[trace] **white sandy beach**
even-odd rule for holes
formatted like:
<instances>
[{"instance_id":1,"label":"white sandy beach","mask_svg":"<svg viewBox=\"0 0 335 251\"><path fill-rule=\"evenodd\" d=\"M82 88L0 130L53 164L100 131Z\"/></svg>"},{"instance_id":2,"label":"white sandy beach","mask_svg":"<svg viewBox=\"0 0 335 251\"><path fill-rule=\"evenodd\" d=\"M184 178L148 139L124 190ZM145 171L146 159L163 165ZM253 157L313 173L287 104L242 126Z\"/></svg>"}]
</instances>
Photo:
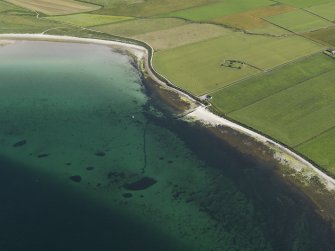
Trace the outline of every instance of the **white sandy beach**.
<instances>
[{"instance_id":1,"label":"white sandy beach","mask_svg":"<svg viewBox=\"0 0 335 251\"><path fill-rule=\"evenodd\" d=\"M303 172L305 177L309 178L316 175L328 190L335 190L335 179L324 173L312 164L300 156L284 146L266 137L251 130L226 119L218 116L210 112L206 107L200 105L194 111L186 115L185 119L199 121L208 126L225 126L231 128L251 137L273 149L275 153L273 157L284 164L285 164L292 168L298 172ZM115 41L110 41L94 39L65 36L48 35L40 34L0 34L0 45L8 44L8 41L19 39L28 39L67 42L72 42L91 43L105 45L109 45L115 48L126 50L135 55L139 60L144 59L145 65L145 69L152 78L155 81L166 86L167 85L160 80L152 73L151 68L153 69L152 62L148 60L148 51L143 47L136 45ZM182 92L169 87L180 94L196 102L196 101L186 94Z\"/></svg>"}]
</instances>

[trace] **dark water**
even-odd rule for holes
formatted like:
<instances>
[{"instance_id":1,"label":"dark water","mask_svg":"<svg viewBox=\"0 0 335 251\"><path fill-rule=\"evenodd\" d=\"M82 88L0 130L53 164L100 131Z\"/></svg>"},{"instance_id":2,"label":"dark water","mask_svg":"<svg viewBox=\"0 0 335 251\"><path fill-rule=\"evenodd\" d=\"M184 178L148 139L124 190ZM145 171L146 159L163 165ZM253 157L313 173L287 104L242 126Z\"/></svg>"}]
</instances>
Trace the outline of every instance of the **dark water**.
<instances>
[{"instance_id":1,"label":"dark water","mask_svg":"<svg viewBox=\"0 0 335 251\"><path fill-rule=\"evenodd\" d=\"M334 250L334 236L328 224L321 219L307 200L297 192L280 181L272 172L272 167L244 155L213 136L203 128L173 119L167 114L161 112L159 100L150 99L150 94L146 93L138 73L131 65L128 57L114 52L109 47L92 45L37 42L18 42L0 49L0 250L243 250Z\"/></svg>"}]
</instances>

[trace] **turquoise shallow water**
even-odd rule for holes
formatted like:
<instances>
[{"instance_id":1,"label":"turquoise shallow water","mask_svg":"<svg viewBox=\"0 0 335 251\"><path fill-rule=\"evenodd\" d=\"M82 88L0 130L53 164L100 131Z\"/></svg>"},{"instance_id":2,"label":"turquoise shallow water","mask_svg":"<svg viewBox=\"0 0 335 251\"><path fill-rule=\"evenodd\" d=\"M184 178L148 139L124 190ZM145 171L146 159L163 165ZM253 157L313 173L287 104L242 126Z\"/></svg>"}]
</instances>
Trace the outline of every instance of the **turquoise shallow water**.
<instances>
[{"instance_id":1,"label":"turquoise shallow water","mask_svg":"<svg viewBox=\"0 0 335 251\"><path fill-rule=\"evenodd\" d=\"M118 53L106 46L83 44L20 41L0 48L0 229L0 250L239 250L333 250L333 235L327 223L319 218L307 200L277 179L268 165L244 155L211 135L203 128L174 119L167 113L162 112L161 102L152 97L145 89L140 76L127 55Z\"/></svg>"}]
</instances>

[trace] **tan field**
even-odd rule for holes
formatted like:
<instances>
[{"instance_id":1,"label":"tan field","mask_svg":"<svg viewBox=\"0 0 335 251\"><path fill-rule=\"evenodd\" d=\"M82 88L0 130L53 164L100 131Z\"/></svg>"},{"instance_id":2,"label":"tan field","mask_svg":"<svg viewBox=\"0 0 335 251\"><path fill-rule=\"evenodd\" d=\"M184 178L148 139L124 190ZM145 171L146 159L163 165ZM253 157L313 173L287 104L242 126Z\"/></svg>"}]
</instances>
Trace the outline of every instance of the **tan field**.
<instances>
[{"instance_id":1,"label":"tan field","mask_svg":"<svg viewBox=\"0 0 335 251\"><path fill-rule=\"evenodd\" d=\"M258 8L259 9L243 12L241 13L228 16L215 19L214 22L219 23L226 24L235 27L247 30L250 29L258 28L262 26L267 24L268 23L264 20L262 18L279 14L295 10L295 8L287 5L279 5L275 6L271 6Z\"/></svg>"},{"instance_id":2,"label":"tan field","mask_svg":"<svg viewBox=\"0 0 335 251\"><path fill-rule=\"evenodd\" d=\"M83 12L93 11L99 9L101 6L81 2L70 0L5 0L8 2L24 8L43 13L49 15L63 15L76 13Z\"/></svg>"},{"instance_id":3,"label":"tan field","mask_svg":"<svg viewBox=\"0 0 335 251\"><path fill-rule=\"evenodd\" d=\"M227 33L227 30L221 27L216 25L206 24L189 24L181 26L165 30L156 31L138 35L132 38L146 42L152 46L156 50L161 50L173 48L188 44L189 44L221 36Z\"/></svg>"},{"instance_id":4,"label":"tan field","mask_svg":"<svg viewBox=\"0 0 335 251\"><path fill-rule=\"evenodd\" d=\"M189 22L179 19L173 18L150 18L148 19L137 19L129 21L99 26L94 27L94 29L103 32L114 35L129 37L136 36L140 34L153 32L160 30L167 30L175 27L184 25Z\"/></svg>"}]
</instances>

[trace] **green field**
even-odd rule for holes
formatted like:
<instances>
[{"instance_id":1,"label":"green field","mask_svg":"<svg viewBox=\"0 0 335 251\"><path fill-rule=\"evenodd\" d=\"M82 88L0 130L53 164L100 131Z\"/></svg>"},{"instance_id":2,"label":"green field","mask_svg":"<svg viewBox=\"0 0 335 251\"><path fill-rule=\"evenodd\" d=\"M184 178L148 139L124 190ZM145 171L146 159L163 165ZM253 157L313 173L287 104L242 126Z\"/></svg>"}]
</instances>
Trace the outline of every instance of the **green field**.
<instances>
[{"instance_id":1,"label":"green field","mask_svg":"<svg viewBox=\"0 0 335 251\"><path fill-rule=\"evenodd\" d=\"M227 31L227 35L214 39L168 50L157 52L154 57L154 64L157 70L179 86L187 89L196 95L200 95L221 87L259 72L256 68L246 67L240 70L219 67L225 60L230 59L242 61L261 69L265 70L293 60L305 55L321 50L322 47L300 37L296 37L278 38L262 36L251 36L241 33Z\"/></svg>"},{"instance_id":2,"label":"green field","mask_svg":"<svg viewBox=\"0 0 335 251\"><path fill-rule=\"evenodd\" d=\"M279 26L294 32L306 32L328 27L334 24L314 15L302 10L295 10L297 11L293 11L273 16L267 18L265 19Z\"/></svg>"},{"instance_id":3,"label":"green field","mask_svg":"<svg viewBox=\"0 0 335 251\"><path fill-rule=\"evenodd\" d=\"M113 23L127 20L132 19L131 17L119 16L98 15L96 14L76 14L72 15L59 16L49 17L45 18L53 21L60 22L61 22L84 27L94 26Z\"/></svg>"},{"instance_id":4,"label":"green field","mask_svg":"<svg viewBox=\"0 0 335 251\"><path fill-rule=\"evenodd\" d=\"M0 14L0 33L40 33L50 28L59 27L60 25L53 22L49 20L46 20L36 19L35 15L32 13L29 15L22 15L20 11L20 15ZM67 25L63 25L64 28Z\"/></svg>"},{"instance_id":5,"label":"green field","mask_svg":"<svg viewBox=\"0 0 335 251\"><path fill-rule=\"evenodd\" d=\"M241 12L254 9L258 7L268 6L274 3L270 1L266 0L250 0L246 1L242 0L235 0L233 1L224 1L217 3L207 5L178 11L167 14L167 16L174 17L178 17L190 20L196 21L200 21L209 20L224 16L230 15Z\"/></svg>"},{"instance_id":6,"label":"green field","mask_svg":"<svg viewBox=\"0 0 335 251\"><path fill-rule=\"evenodd\" d=\"M333 0L280 0L277 2L279 2L291 5L302 8L306 8L312 6L321 4L330 2Z\"/></svg>"},{"instance_id":7,"label":"green field","mask_svg":"<svg viewBox=\"0 0 335 251\"><path fill-rule=\"evenodd\" d=\"M335 19L335 4L334 2L330 2L330 3L319 5L313 6L307 9L309 10L309 11L314 13L327 19L331 21L334 21Z\"/></svg>"},{"instance_id":8,"label":"green field","mask_svg":"<svg viewBox=\"0 0 335 251\"><path fill-rule=\"evenodd\" d=\"M247 29L247 31L253 33L270 35L277 36L288 36L292 34L290 31L284 29L270 23L265 23L265 24L259 27L255 28Z\"/></svg>"},{"instance_id":9,"label":"green field","mask_svg":"<svg viewBox=\"0 0 335 251\"><path fill-rule=\"evenodd\" d=\"M335 76L335 63L334 69L323 74L315 77L269 96L241 109L228 114L228 116L265 133L292 147L294 147L318 135L324 131L335 126L335 86L333 83Z\"/></svg>"},{"instance_id":10,"label":"green field","mask_svg":"<svg viewBox=\"0 0 335 251\"><path fill-rule=\"evenodd\" d=\"M0 13L11 11L20 10L25 10L21 8L6 2L0 1Z\"/></svg>"},{"instance_id":11,"label":"green field","mask_svg":"<svg viewBox=\"0 0 335 251\"><path fill-rule=\"evenodd\" d=\"M328 171L333 175L335 175L335 157L334 153L335 145L335 129L333 128L317 137L296 148L300 152L307 156L315 162L320 166L324 168Z\"/></svg>"},{"instance_id":12,"label":"green field","mask_svg":"<svg viewBox=\"0 0 335 251\"><path fill-rule=\"evenodd\" d=\"M226 114L232 112L232 111L241 109L262 99L312 78L335 68L335 60L321 53L309 57L295 63L286 65L277 69L258 76L223 89L213 94L213 105L221 112Z\"/></svg>"},{"instance_id":13,"label":"green field","mask_svg":"<svg viewBox=\"0 0 335 251\"><path fill-rule=\"evenodd\" d=\"M187 22L183 20L172 18L165 18L153 19L150 18L146 19L136 19L119 23L94 27L94 29L103 32L110 34L128 37L134 36L140 34L169 29L183 25L187 24Z\"/></svg>"}]
</instances>

